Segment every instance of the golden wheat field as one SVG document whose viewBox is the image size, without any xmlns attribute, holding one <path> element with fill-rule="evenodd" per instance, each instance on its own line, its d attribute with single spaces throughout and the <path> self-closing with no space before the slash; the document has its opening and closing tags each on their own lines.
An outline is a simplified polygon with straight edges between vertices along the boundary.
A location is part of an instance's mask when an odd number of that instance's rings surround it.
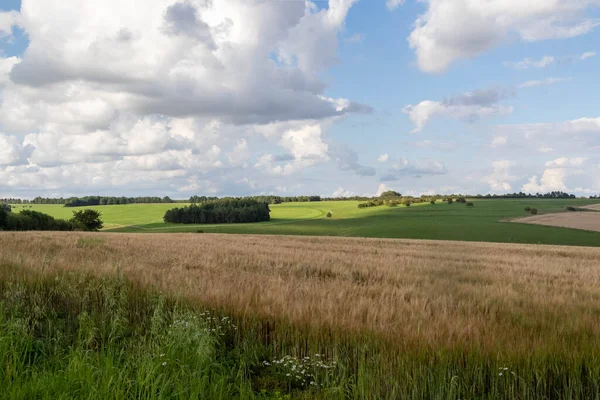
<svg viewBox="0 0 600 400">
<path fill-rule="evenodd" d="M 243 316 L 253 315 L 288 321 L 309 331 L 324 329 L 346 335 L 369 332 L 391 343 L 453 348 L 467 345 L 491 353 L 500 349 L 507 355 L 544 349 L 568 353 L 583 351 L 585 340 L 600 337 L 600 249 L 592 248 L 431 241 L 191 234 L 161 235 L 58 233 L 1 233 L 0 238 L 0 264 L 48 272 L 58 270 L 84 270 L 99 274 L 121 273 L 140 284 L 150 286 Z"/>
</svg>

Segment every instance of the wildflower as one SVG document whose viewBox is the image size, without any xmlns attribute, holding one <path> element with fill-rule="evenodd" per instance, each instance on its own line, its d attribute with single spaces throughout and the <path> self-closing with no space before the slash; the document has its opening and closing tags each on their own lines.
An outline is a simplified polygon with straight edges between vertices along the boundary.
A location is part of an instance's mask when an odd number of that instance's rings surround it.
<svg viewBox="0 0 600 400">
<path fill-rule="evenodd" d="M 165 356 L 165 353 L 161 353 L 163 354 L 160 354 L 160 358 L 161 357 Z"/>
<path fill-rule="evenodd" d="M 499 376 L 502 376 L 504 374 L 501 372 L 500 371 Z"/>
<path fill-rule="evenodd" d="M 163 361 L 162 366 L 166 366 L 166 364 L 168 363 L 164 362 Z"/>
</svg>

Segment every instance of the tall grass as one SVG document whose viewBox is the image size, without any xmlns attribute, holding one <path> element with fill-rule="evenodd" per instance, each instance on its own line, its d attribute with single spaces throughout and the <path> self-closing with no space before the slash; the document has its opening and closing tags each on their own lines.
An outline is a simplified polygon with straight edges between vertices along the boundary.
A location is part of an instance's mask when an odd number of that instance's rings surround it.
<svg viewBox="0 0 600 400">
<path fill-rule="evenodd" d="M 0 234 L 0 265 L 12 265 L 0 272 L 0 352 L 2 371 L 0 397 L 25 398 L 87 397 L 101 398 L 279 398 L 424 399 L 514 398 L 525 399 L 600 399 L 600 280 L 598 276 L 599 249 L 410 241 L 201 235 L 93 235 L 71 234 Z"/>
</svg>

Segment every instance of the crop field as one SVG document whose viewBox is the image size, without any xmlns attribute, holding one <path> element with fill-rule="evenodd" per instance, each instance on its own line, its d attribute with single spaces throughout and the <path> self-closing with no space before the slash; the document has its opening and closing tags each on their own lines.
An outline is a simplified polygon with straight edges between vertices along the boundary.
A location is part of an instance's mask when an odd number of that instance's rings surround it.
<svg viewBox="0 0 600 400">
<path fill-rule="evenodd" d="M 539 215 L 521 218 L 512 222 L 514 222 L 550 226 L 572 228 L 600 232 L 600 212 L 579 212 L 575 213 L 562 213 Z"/>
<path fill-rule="evenodd" d="M 598 272 L 600 249 L 589 247 L 531 245 L 383 239 L 194 234 L 148 234 L 0 232 L 0 386 L 8 398 L 126 398 L 297 399 L 499 399 L 596 399 L 600 397 L 600 282 Z"/>
<path fill-rule="evenodd" d="M 588 206 L 597 204 L 597 200 L 495 199 L 491 200 L 473 200 L 475 206 L 469 209 L 462 204 L 448 204 L 439 202 L 434 205 L 428 203 L 416 204 L 411 207 L 378 207 L 358 209 L 356 201 L 297 203 L 287 203 L 271 206 L 271 221 L 259 223 L 227 225 L 195 225 L 165 224 L 162 220 L 165 211 L 183 204 L 138 204 L 89 207 L 101 211 L 106 230 L 114 232 L 159 233 L 187 232 L 228 233 L 286 235 L 338 236 L 355 237 L 400 238 L 545 244 L 600 246 L 600 233 L 557 227 L 509 223 L 505 221 L 525 216 L 524 207 L 538 208 L 542 214 L 564 211 L 567 206 Z M 69 218 L 74 210 L 57 205 L 32 205 L 32 209 L 60 218 Z M 333 218 L 325 218 L 328 211 L 333 213 Z"/>
</svg>

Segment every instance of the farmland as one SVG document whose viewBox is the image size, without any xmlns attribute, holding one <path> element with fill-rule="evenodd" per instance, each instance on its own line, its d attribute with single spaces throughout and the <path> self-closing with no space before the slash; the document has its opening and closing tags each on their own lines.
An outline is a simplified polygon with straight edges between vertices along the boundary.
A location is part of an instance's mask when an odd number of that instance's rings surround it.
<svg viewBox="0 0 600 400">
<path fill-rule="evenodd" d="M 297 203 L 285 203 L 271 206 L 271 221 L 261 223 L 226 225 L 185 225 L 165 224 L 162 220 L 165 211 L 179 205 L 167 204 L 138 204 L 89 207 L 102 211 L 106 230 L 113 232 L 158 233 L 193 232 L 200 230 L 209 233 L 224 233 L 331 236 L 423 239 L 552 244 L 600 246 L 600 233 L 555 227 L 509 223 L 505 221 L 525 216 L 524 207 L 538 208 L 542 214 L 564 211 L 567 206 L 583 206 L 596 204 L 598 200 L 505 199 L 473 200 L 475 206 L 469 209 L 460 204 L 416 204 L 411 207 L 378 207 L 358 209 L 356 201 Z M 69 218 L 74 210 L 57 205 L 32 205 L 32 209 L 60 218 Z M 324 217 L 329 210 L 334 214 L 332 218 Z"/>
<path fill-rule="evenodd" d="M 593 398 L 600 396 L 600 285 L 597 271 L 600 248 L 382 239 L 192 234 L 146 234 L 7 232 L 0 234 L 0 311 L 0 347 L 5 374 L 0 379 L 0 383 L 11 398 L 59 397 L 114 398 L 281 398 L 328 399 L 413 398 L 519 398 L 524 399 Z"/>
</svg>

